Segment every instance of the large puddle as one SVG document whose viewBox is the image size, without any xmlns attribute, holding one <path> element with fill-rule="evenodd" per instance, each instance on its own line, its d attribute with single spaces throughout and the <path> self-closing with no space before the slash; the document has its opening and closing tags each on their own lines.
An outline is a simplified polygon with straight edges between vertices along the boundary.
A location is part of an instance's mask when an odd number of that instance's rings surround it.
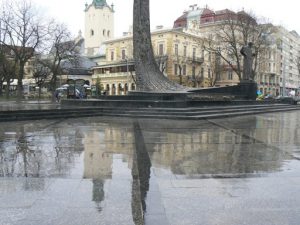
<svg viewBox="0 0 300 225">
<path fill-rule="evenodd" d="M 177 201 L 189 208 L 188 199 L 196 193 L 187 193 L 194 188 L 212 188 L 222 186 L 222 190 L 233 189 L 235 193 L 242 186 L 239 182 L 247 179 L 286 177 L 299 177 L 300 113 L 292 112 L 206 121 L 132 120 L 128 119 L 94 118 L 59 120 L 49 120 L 9 123 L 0 123 L 0 222 L 6 224 L 143 224 L 143 213 L 147 224 L 181 224 L 178 220 L 183 220 L 178 214 L 182 212 L 181 216 L 186 217 L 196 209 L 194 208 L 184 214 L 185 209 L 172 206 Z M 212 181 L 225 181 L 220 184 L 207 184 Z M 179 199 L 175 196 L 186 194 L 185 199 Z M 192 220 L 186 220 L 183 224 L 194 224 Z M 214 224 L 203 219 L 203 224 Z M 236 188 L 232 187 L 232 182 L 238 184 Z"/>
</svg>

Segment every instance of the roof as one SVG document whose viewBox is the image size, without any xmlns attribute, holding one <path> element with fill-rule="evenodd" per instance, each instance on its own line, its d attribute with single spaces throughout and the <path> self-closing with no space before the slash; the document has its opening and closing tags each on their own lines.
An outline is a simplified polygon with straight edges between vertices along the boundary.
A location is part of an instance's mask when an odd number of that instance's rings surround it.
<svg viewBox="0 0 300 225">
<path fill-rule="evenodd" d="M 88 5 L 89 4 L 84 5 L 86 6 L 85 11 L 88 11 L 91 6 L 93 6 L 97 9 L 101 9 L 105 7 L 107 7 L 113 12 L 114 12 L 113 5 L 109 6 L 106 1 L 107 0 L 93 0 L 93 2 L 92 3 Z"/>
<path fill-rule="evenodd" d="M 34 53 L 34 49 L 31 47 L 26 47 L 24 48 L 20 46 L 6 45 L 0 44 L 0 48 L 1 52 L 2 52 L 6 55 L 11 57 L 15 56 L 15 52 L 22 52 L 23 50 L 30 55 L 33 55 Z"/>
<path fill-rule="evenodd" d="M 298 38 L 299 38 L 299 34 L 294 30 L 293 30 L 289 32 L 291 33 L 291 34 Z"/>
<path fill-rule="evenodd" d="M 205 8 L 202 13 L 201 17 L 210 16 L 215 15 L 215 12 L 207 8 Z"/>
<path fill-rule="evenodd" d="M 222 14 L 231 13 L 235 14 L 236 13 L 228 9 L 224 9 L 222 10 L 215 11 L 216 16 L 217 15 Z"/>
<path fill-rule="evenodd" d="M 188 19 L 197 17 L 199 20 L 203 12 L 203 9 L 197 8 L 199 9 L 188 11 L 187 17 Z"/>
</svg>

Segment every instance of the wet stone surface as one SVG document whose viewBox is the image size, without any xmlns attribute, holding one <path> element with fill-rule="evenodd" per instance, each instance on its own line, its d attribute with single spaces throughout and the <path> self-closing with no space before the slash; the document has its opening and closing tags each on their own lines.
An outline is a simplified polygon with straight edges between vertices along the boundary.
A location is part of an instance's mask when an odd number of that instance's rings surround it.
<svg viewBox="0 0 300 225">
<path fill-rule="evenodd" d="M 175 225 L 299 225 L 300 215 L 300 111 L 202 121 L 139 120 L 104 118 L 106 117 L 62 120 L 49 120 L 0 123 L 0 225 L 14 225 L 93 224 L 118 225 L 122 224 Z"/>
</svg>

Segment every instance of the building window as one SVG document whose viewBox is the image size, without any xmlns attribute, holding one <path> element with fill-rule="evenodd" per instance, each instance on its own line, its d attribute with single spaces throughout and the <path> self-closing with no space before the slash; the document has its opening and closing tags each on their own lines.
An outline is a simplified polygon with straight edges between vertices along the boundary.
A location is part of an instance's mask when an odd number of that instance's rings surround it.
<svg viewBox="0 0 300 225">
<path fill-rule="evenodd" d="M 183 54 L 185 58 L 187 55 L 187 46 L 184 46 L 184 54 Z"/>
<path fill-rule="evenodd" d="M 204 49 L 202 49 L 201 57 L 204 58 Z"/>
<path fill-rule="evenodd" d="M 108 29 L 107 33 L 107 37 L 110 37 L 110 31 Z"/>
<path fill-rule="evenodd" d="M 232 80 L 233 78 L 232 70 L 229 70 L 228 73 L 228 80 Z"/>
<path fill-rule="evenodd" d="M 177 75 L 178 75 L 178 64 L 174 64 L 174 74 Z"/>
<path fill-rule="evenodd" d="M 163 44 L 159 44 L 159 52 L 158 52 L 161 57 L 164 53 L 164 45 Z"/>
<path fill-rule="evenodd" d="M 192 58 L 193 56 L 193 61 L 195 61 L 196 57 L 196 48 L 193 48 L 193 53 Z"/>
<path fill-rule="evenodd" d="M 196 71 L 196 67 L 194 65 L 192 68 L 192 76 L 195 77 Z"/>
<path fill-rule="evenodd" d="M 122 54 L 121 52 L 122 57 L 121 55 L 123 61 L 124 60 L 126 59 L 126 53 L 125 49 L 122 49 Z"/>
<path fill-rule="evenodd" d="M 175 55 L 178 56 L 178 44 L 175 44 Z"/>
<path fill-rule="evenodd" d="M 114 61 L 114 51 L 111 51 L 111 61 Z"/>
<path fill-rule="evenodd" d="M 201 68 L 201 78 L 204 78 L 204 68 Z"/>
<path fill-rule="evenodd" d="M 90 36 L 94 36 L 94 31 L 95 30 L 91 29 L 90 34 Z"/>
<path fill-rule="evenodd" d="M 208 78 L 211 78 L 211 69 L 208 69 Z"/>
<path fill-rule="evenodd" d="M 105 36 L 106 30 L 104 28 L 103 32 L 103 36 Z"/>
<path fill-rule="evenodd" d="M 186 65 L 183 65 L 182 68 L 182 74 L 185 75 L 186 75 Z"/>
</svg>

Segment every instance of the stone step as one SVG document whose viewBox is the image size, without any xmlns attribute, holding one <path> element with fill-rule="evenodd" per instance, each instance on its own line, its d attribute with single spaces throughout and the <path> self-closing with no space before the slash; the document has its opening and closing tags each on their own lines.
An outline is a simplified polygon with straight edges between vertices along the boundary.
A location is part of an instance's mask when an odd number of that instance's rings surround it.
<svg viewBox="0 0 300 225">
<path fill-rule="evenodd" d="M 117 112 L 136 115 L 141 114 L 162 115 L 174 115 L 179 114 L 188 116 L 189 115 L 213 114 L 221 111 L 225 113 L 233 112 L 237 112 L 247 110 L 261 110 L 278 109 L 282 108 L 286 109 L 288 107 L 286 106 L 276 106 L 256 107 L 250 107 L 252 106 L 245 108 L 238 107 L 240 108 L 229 108 L 211 109 L 207 109 L 187 110 L 179 110 L 175 109 L 173 110 L 167 109 L 169 110 L 164 110 L 162 109 L 161 111 L 157 110 L 139 109 L 128 109 L 130 110 L 125 109 L 121 110 L 122 109 L 118 109 L 110 110 L 106 109 L 100 110 L 104 113 L 110 113 Z"/>
<path fill-rule="evenodd" d="M 168 119 L 193 120 L 208 119 L 219 118 L 232 117 L 237 116 L 250 115 L 266 113 L 287 111 L 298 110 L 300 109 L 299 107 L 291 107 L 287 108 L 276 109 L 256 110 L 245 110 L 237 112 L 225 112 L 221 111 L 210 114 L 208 114 L 188 115 L 190 116 L 174 114 L 171 115 L 169 114 L 155 114 L 157 115 L 149 114 L 141 114 L 139 115 L 127 113 L 106 113 L 104 112 L 100 114 L 103 116 L 121 117 L 140 118 L 147 118 L 164 119 Z"/>
<path fill-rule="evenodd" d="M 82 117 L 97 116 L 131 117 L 146 118 L 169 119 L 193 119 L 212 118 L 255 114 L 260 113 L 275 112 L 293 110 L 298 110 L 300 107 L 288 105 L 268 105 L 254 106 L 227 107 L 213 107 L 180 110 L 176 108 L 172 110 L 171 108 L 165 109 L 161 108 L 161 112 L 159 109 L 145 108 L 134 109 L 122 108 L 88 108 L 48 110 L 32 110 L 0 112 L 0 121 L 27 120 L 49 119 Z"/>
</svg>

